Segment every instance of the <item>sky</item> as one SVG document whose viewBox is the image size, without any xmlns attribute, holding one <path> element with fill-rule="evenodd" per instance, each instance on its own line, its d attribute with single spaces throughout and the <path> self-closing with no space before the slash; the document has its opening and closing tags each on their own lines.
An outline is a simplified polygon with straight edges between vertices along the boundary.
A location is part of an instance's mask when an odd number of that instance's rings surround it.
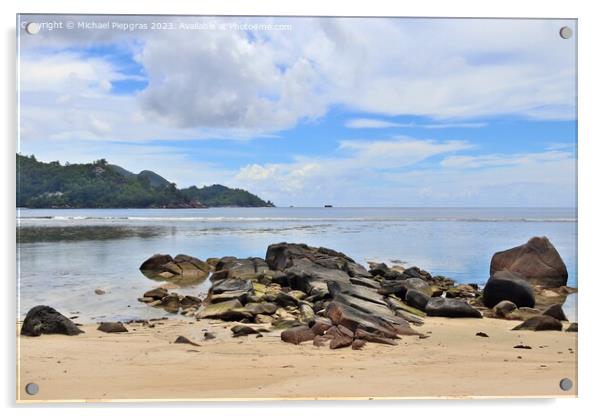
<svg viewBox="0 0 602 416">
<path fill-rule="evenodd" d="M 574 207 L 576 203 L 576 36 L 563 40 L 558 30 L 565 25 L 576 31 L 575 21 L 470 19 L 202 17 L 21 15 L 18 24 L 18 151 L 42 160 L 81 163 L 104 158 L 131 171 L 153 170 L 181 187 L 217 184 L 244 188 L 279 206 L 335 206 L 490 207 Z M 33 36 L 22 29 L 29 22 L 37 22 L 42 29 Z"/>
</svg>

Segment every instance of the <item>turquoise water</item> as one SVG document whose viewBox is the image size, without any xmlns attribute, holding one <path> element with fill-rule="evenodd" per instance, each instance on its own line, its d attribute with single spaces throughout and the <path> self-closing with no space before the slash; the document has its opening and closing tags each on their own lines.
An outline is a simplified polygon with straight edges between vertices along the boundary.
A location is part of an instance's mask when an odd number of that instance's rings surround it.
<svg viewBox="0 0 602 416">
<path fill-rule="evenodd" d="M 524 243 L 532 236 L 547 236 L 554 244 L 567 265 L 570 286 L 577 286 L 577 223 L 575 209 L 539 208 L 334 208 L 263 208 L 167 209 L 96 209 L 18 210 L 18 221 L 22 239 L 18 246 L 20 317 L 36 304 L 48 304 L 66 313 L 80 316 L 80 321 L 160 317 L 164 312 L 136 302 L 136 298 L 157 284 L 141 276 L 138 266 L 153 253 L 188 254 L 202 259 L 230 255 L 241 257 L 257 256 L 263 258 L 268 244 L 284 241 L 304 243 L 336 249 L 365 264 L 369 261 L 400 261 L 407 266 L 416 265 L 434 274 L 442 274 L 460 282 L 484 284 L 488 277 L 490 259 L 493 253 Z M 209 281 L 195 287 L 184 289 L 179 293 L 201 294 L 206 292 Z M 105 289 L 108 294 L 100 296 L 94 294 L 95 287 Z"/>
</svg>

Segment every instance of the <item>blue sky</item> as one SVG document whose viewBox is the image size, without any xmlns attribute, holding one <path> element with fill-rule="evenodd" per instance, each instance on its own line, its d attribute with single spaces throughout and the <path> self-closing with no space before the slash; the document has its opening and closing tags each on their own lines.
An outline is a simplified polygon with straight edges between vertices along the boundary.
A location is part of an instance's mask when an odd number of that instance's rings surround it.
<svg viewBox="0 0 602 416">
<path fill-rule="evenodd" d="M 34 36 L 20 32 L 19 92 L 20 96 L 19 151 L 46 160 L 85 162 L 103 157 L 132 171 L 151 169 L 182 186 L 218 183 L 245 188 L 282 206 L 320 206 L 327 202 L 342 206 L 574 206 L 576 193 L 575 42 L 558 37 L 560 26 L 575 26 L 573 21 L 543 20 L 344 19 L 276 18 L 169 18 L 162 19 L 174 26 L 170 31 L 71 30 L 42 31 Z M 285 25 L 283 30 L 178 30 L 179 24 L 199 21 L 221 23 L 264 23 Z M 107 17 L 53 16 L 54 20 L 77 21 L 82 19 L 104 21 Z M 149 17 L 111 17 L 113 21 L 153 22 Z M 22 16 L 23 21 L 48 21 L 45 16 Z"/>
</svg>

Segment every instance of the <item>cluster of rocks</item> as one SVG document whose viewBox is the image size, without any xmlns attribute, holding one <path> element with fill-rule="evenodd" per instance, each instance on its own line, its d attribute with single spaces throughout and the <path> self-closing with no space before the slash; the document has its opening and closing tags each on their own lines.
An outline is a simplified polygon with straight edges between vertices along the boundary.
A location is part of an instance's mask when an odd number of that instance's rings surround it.
<svg viewBox="0 0 602 416">
<path fill-rule="evenodd" d="M 574 293 L 576 289 L 567 287 L 568 272 L 562 258 L 547 237 L 533 237 L 525 244 L 503 251 L 494 254 L 491 261 L 490 270 L 490 277 L 485 285 L 480 302 L 489 309 L 485 314 L 489 317 L 525 321 L 513 329 L 517 330 L 563 330 L 562 321 L 568 321 L 562 309 L 562 305 L 569 294 Z M 576 330 L 576 324 L 569 326 L 571 332 Z"/>
<path fill-rule="evenodd" d="M 276 330 L 283 330 L 281 336 L 283 341 L 294 343 L 313 340 L 318 346 L 328 342 L 331 348 L 350 346 L 360 348 L 366 342 L 394 343 L 400 335 L 421 335 L 410 325 L 421 326 L 424 316 L 464 317 L 481 318 L 479 310 L 470 304 L 480 296 L 478 285 L 454 285 L 453 280 L 440 276 L 433 276 L 417 267 L 403 268 L 399 266 L 389 267 L 383 263 L 372 263 L 369 270 L 344 254 L 327 248 L 318 248 L 300 244 L 278 243 L 269 246 L 265 258 L 244 258 L 227 257 L 206 262 L 214 270 L 210 278 L 212 285 L 205 299 L 178 295 L 160 287 L 147 292 L 139 300 L 151 305 L 199 319 L 216 319 L 244 324 L 265 324 Z M 161 264 L 151 259 L 168 257 L 164 255 L 155 255 L 144 264 Z M 161 273 L 162 266 L 151 273 Z"/>
<path fill-rule="evenodd" d="M 491 260 L 490 277 L 482 292 L 477 284 L 458 284 L 443 276 L 435 276 L 417 267 L 389 266 L 383 263 L 369 263 L 369 270 L 341 252 L 322 247 L 317 248 L 302 244 L 279 243 L 268 246 L 265 258 L 246 258 L 226 257 L 204 261 L 181 254 L 174 258 L 164 254 L 156 254 L 143 263 L 139 269 L 149 278 L 180 284 L 204 281 L 210 274 L 211 286 L 205 298 L 187 295 L 181 296 L 164 286 L 147 291 L 139 300 L 152 306 L 198 319 L 214 319 L 239 322 L 232 328 L 233 336 L 257 335 L 266 330 L 281 330 L 281 340 L 294 344 L 311 341 L 318 346 L 329 344 L 330 348 L 350 347 L 359 350 L 367 341 L 394 345 L 400 336 L 424 336 L 414 328 L 423 324 L 425 316 L 456 318 L 475 318 L 488 317 L 523 321 L 515 330 L 563 330 L 562 322 L 567 320 L 561 306 L 567 295 L 576 289 L 566 287 L 567 276 L 566 267 L 549 239 L 535 236 L 524 245 L 495 254 Z M 38 336 L 42 333 L 61 333 L 73 335 L 83 332 L 67 318 L 48 306 L 37 306 L 28 313 L 21 330 L 22 335 Z M 124 332 L 123 324 L 104 323 L 98 328 L 107 332 Z M 574 322 L 566 331 L 578 331 Z"/>
</svg>

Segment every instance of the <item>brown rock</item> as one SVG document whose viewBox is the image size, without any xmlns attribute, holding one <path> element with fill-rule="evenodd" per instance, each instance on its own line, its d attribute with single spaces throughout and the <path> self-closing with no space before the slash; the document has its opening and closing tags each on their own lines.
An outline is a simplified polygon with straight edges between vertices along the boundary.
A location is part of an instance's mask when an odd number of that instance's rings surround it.
<svg viewBox="0 0 602 416">
<path fill-rule="evenodd" d="M 522 276 L 532 284 L 540 285 L 544 287 L 557 287 L 566 285 L 568 274 L 565 264 L 556 249 L 547 237 L 533 237 L 527 243 L 508 250 L 495 253 L 491 260 L 490 271 L 492 277 L 497 271 L 506 270 L 520 274 Z"/>
<path fill-rule="evenodd" d="M 284 330 L 281 334 L 281 340 L 285 342 L 290 343 L 297 345 L 303 342 L 310 341 L 314 339 L 315 335 L 309 327 L 305 326 L 298 326 L 288 329 Z"/>
</svg>

